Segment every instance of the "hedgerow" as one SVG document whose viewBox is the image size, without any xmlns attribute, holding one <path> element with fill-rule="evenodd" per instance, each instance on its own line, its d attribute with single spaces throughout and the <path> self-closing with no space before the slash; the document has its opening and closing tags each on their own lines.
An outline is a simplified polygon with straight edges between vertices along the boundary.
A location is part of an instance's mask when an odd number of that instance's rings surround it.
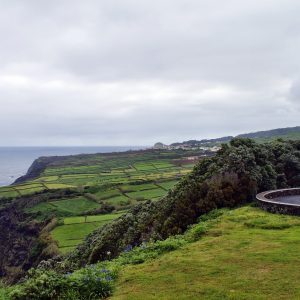
<svg viewBox="0 0 300 300">
<path fill-rule="evenodd" d="M 300 185 L 300 141 L 283 141 L 279 140 L 271 143 L 259 144 L 249 139 L 232 139 L 230 145 L 224 144 L 216 156 L 201 160 L 195 167 L 192 172 L 180 181 L 174 189 L 170 191 L 166 197 L 159 201 L 140 203 L 123 216 L 91 234 L 74 252 L 69 255 L 65 261 L 71 265 L 82 266 L 86 264 L 108 259 L 118 256 L 129 245 L 135 246 L 140 245 L 145 241 L 154 240 L 164 240 L 170 236 L 182 233 L 201 216 L 217 208 L 238 206 L 253 201 L 257 193 L 264 190 L 289 187 Z"/>
</svg>

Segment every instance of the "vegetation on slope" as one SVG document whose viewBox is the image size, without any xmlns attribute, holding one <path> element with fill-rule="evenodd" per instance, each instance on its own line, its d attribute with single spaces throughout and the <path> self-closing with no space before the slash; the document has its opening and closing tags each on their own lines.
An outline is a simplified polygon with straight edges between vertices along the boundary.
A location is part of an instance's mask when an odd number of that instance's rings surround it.
<svg viewBox="0 0 300 300">
<path fill-rule="evenodd" d="M 7 187 L 0 188 L 0 230 L 4 233 L 0 239 L 0 275 L 10 281 L 16 281 L 31 267 L 36 265 L 42 260 L 73 250 L 88 234 L 119 216 L 118 212 L 123 212 L 136 204 L 150 199 L 157 200 L 168 192 L 166 187 L 174 185 L 178 180 L 192 169 L 191 161 L 186 158 L 192 155 L 198 157 L 204 153 L 200 151 L 149 151 L 86 155 L 79 155 L 64 157 L 41 158 L 37 160 L 29 170 L 29 176 L 25 177 L 28 181 Z M 84 222 L 68 224 L 72 217 L 84 218 Z"/>
<path fill-rule="evenodd" d="M 200 299 L 291 299 L 298 299 L 300 295 L 299 283 L 300 279 L 298 270 L 300 266 L 298 255 L 300 248 L 300 218 L 295 216 L 274 215 L 251 206 L 245 206 L 234 210 L 223 209 L 215 210 L 199 218 L 198 223 L 190 227 L 184 234 L 171 237 L 163 241 L 149 242 L 133 248 L 129 247 L 116 259 L 91 265 L 66 275 L 42 269 L 33 272 L 31 279 L 20 285 L 6 290 L 6 299 L 94 299 L 104 298 L 113 293 L 112 299 Z M 41 298 L 40 289 L 44 291 L 43 298 Z M 83 286 L 77 283 L 83 281 Z"/>
<path fill-rule="evenodd" d="M 289 138 L 287 137 L 294 138 L 292 137 L 299 139 L 300 135 L 300 125 L 296 127 L 280 128 L 276 129 L 254 132 L 253 133 L 241 134 L 236 137 L 241 138 L 246 138 L 261 139 L 280 138 L 284 137 Z"/>
<path fill-rule="evenodd" d="M 100 261 L 110 260 L 124 252 L 131 252 L 132 247 L 138 249 L 139 258 L 138 262 L 145 261 L 148 257 L 153 257 L 167 251 L 183 246 L 186 241 L 175 237 L 166 239 L 170 236 L 181 234 L 192 224 L 196 223 L 199 217 L 214 209 L 225 207 L 233 207 L 243 204 L 252 200 L 257 192 L 263 190 L 300 185 L 300 141 L 278 141 L 264 145 L 256 143 L 248 139 L 233 139 L 229 145 L 223 145 L 217 156 L 200 161 L 193 171 L 177 184 L 163 200 L 142 202 L 134 207 L 127 213 L 110 223 L 97 230 L 88 236 L 83 244 L 79 245 L 76 250 L 64 258 L 58 258 L 46 261 L 40 264 L 37 272 L 46 272 L 50 277 L 45 282 L 46 286 L 52 282 L 53 276 L 61 278 L 64 272 L 73 271 L 83 266 Z M 124 264 L 124 255 L 117 259 L 117 264 Z M 26 283 L 31 288 L 31 278 L 22 285 L 26 290 Z M 142 248 L 145 244 L 150 246 L 144 253 Z M 43 274 L 38 273 L 37 282 Z M 125 257 L 125 263 L 132 260 Z M 200 225 L 199 234 L 203 231 Z"/>
<path fill-rule="evenodd" d="M 228 143 L 234 138 L 248 138 L 253 139 L 257 142 L 269 142 L 273 140 L 279 139 L 290 140 L 300 140 L 300 126 L 295 126 L 297 127 L 280 128 L 269 130 L 254 132 L 243 134 L 238 135 L 235 137 L 231 136 L 227 136 L 219 138 L 211 139 L 196 140 L 192 140 L 181 142 L 171 144 L 170 146 L 180 146 L 187 145 L 190 147 L 194 147 L 205 146 L 210 147 L 218 145 L 222 143 Z"/>
<path fill-rule="evenodd" d="M 60 225 L 56 227 L 51 231 L 51 235 L 55 241 L 57 241 L 61 253 L 66 253 L 74 250 L 77 245 L 82 242 L 85 237 L 96 229 L 101 227 L 106 224 L 119 217 L 124 213 L 122 212 L 117 212 L 115 213 L 99 215 L 84 216 L 70 217 L 64 218 L 64 224 Z"/>
<path fill-rule="evenodd" d="M 300 217 L 273 215 L 256 208 L 247 206 L 239 209 L 227 211 L 217 219 L 215 223 L 198 242 L 185 244 L 176 251 L 166 254 L 158 258 L 139 265 L 132 264 L 122 268 L 117 282 L 115 295 L 110 300 L 167 299 L 223 299 L 249 300 L 286 299 L 300 299 L 299 255 L 300 249 Z M 199 226 L 195 225 L 194 230 Z"/>
<path fill-rule="evenodd" d="M 148 150 L 146 151 L 138 151 L 119 153 L 80 155 L 61 157 L 43 157 L 36 160 L 29 170 L 27 175 L 19 179 L 17 184 L 7 187 L 0 187 L 0 207 L 10 203 L 12 199 L 26 195 L 48 191 L 55 189 L 62 189 L 71 188 L 80 189 L 84 192 L 93 194 L 96 201 L 106 200 L 110 200 L 116 208 L 123 206 L 135 204 L 137 200 L 148 200 L 149 196 L 129 195 L 125 194 L 130 191 L 122 190 L 123 186 L 139 185 L 139 190 L 143 191 L 143 184 L 151 182 L 165 182 L 176 180 L 188 173 L 193 168 L 193 161 L 187 160 L 187 157 L 194 156 L 199 157 L 206 153 L 203 151 L 170 151 Z M 159 191 L 163 194 L 164 189 L 158 186 L 151 187 L 157 190 L 156 199 L 160 196 Z M 126 204 L 126 200 L 130 200 L 133 203 Z M 105 197 L 105 195 L 111 192 L 111 196 Z"/>
<path fill-rule="evenodd" d="M 157 240 L 164 239 L 171 235 L 183 233 L 189 225 L 195 223 L 199 216 L 217 208 L 226 207 L 234 207 L 253 200 L 258 191 L 294 186 L 298 186 L 300 182 L 300 141 L 292 142 L 279 141 L 268 144 L 258 144 L 248 139 L 233 139 L 229 145 L 223 145 L 217 156 L 200 161 L 193 171 L 177 184 L 173 190 L 162 200 L 155 202 L 147 202 L 136 206 L 128 213 L 111 223 L 96 231 L 66 259 L 72 265 L 82 265 L 108 259 L 107 253 L 110 253 L 110 257 L 115 257 L 130 245 L 135 246 L 151 239 Z"/>
</svg>

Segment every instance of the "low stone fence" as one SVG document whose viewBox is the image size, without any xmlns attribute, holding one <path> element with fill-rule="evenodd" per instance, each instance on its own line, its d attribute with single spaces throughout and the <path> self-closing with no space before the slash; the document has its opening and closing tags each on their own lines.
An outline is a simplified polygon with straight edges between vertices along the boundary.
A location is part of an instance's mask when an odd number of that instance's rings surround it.
<svg viewBox="0 0 300 300">
<path fill-rule="evenodd" d="M 272 200 L 272 199 L 285 197 L 290 196 L 295 196 L 299 195 L 300 197 L 300 188 L 292 188 L 290 189 L 286 189 L 269 191 L 261 193 L 256 196 L 258 203 L 259 206 L 263 209 L 272 213 L 286 214 L 295 215 L 300 215 L 300 203 L 298 204 L 286 203 L 283 201 L 278 200 L 276 201 Z"/>
</svg>

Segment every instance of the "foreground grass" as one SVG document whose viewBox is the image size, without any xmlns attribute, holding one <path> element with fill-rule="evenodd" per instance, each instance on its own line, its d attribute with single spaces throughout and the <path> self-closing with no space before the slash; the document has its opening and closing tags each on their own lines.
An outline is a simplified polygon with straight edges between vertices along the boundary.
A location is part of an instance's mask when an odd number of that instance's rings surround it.
<svg viewBox="0 0 300 300">
<path fill-rule="evenodd" d="M 53 277 L 65 278 L 76 279 L 78 274 L 82 275 L 99 270 L 110 270 L 115 276 L 106 278 L 111 288 L 114 281 L 114 294 L 110 299 L 235 299 L 300 299 L 300 275 L 298 271 L 300 264 L 300 218 L 296 217 L 270 214 L 254 207 L 248 206 L 232 210 L 216 210 L 200 218 L 199 223 L 194 225 L 183 235 L 171 237 L 164 241 L 149 242 L 133 248 L 129 244 L 120 256 L 112 261 L 100 262 L 95 265 L 88 266 L 71 274 L 65 275 L 53 274 L 47 280 L 44 273 L 37 280 L 43 279 L 44 285 L 51 289 Z M 28 282 L 8 289 L 0 288 L 0 299 L 11 299 L 7 292 L 21 291 L 25 296 L 27 288 L 31 287 L 33 283 Z M 99 283 L 98 273 L 93 277 L 85 278 L 84 288 L 87 283 L 97 287 Z M 64 294 L 72 292 L 72 283 L 68 288 L 63 290 Z M 102 298 L 111 295 L 112 289 L 110 288 Z M 91 295 L 84 299 L 98 299 Z M 63 299 L 80 299 L 75 297 Z"/>
<path fill-rule="evenodd" d="M 177 250 L 163 255 L 158 258 L 139 265 L 128 265 L 122 268 L 116 287 L 115 295 L 110 299 L 240 299 L 300 299 L 300 218 L 296 217 L 270 214 L 259 209 L 249 206 L 225 212 L 199 241 L 185 244 Z"/>
<path fill-rule="evenodd" d="M 3 286 L 2 288 L 0 284 L 0 300 L 7 300 L 8 299 L 7 296 L 7 291 Z"/>
</svg>

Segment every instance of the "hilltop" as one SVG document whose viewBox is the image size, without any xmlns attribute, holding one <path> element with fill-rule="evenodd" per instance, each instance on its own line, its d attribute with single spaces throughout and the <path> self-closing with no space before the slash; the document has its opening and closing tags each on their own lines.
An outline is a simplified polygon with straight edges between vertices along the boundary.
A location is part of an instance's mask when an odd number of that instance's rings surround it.
<svg viewBox="0 0 300 300">
<path fill-rule="evenodd" d="M 202 218 L 200 222 L 184 235 L 177 238 L 177 244 L 173 243 L 173 251 L 166 252 L 153 259 L 149 258 L 142 264 L 129 263 L 123 267 L 116 284 L 116 291 L 111 300 L 167 299 L 196 299 L 240 299 L 248 300 L 261 299 L 300 299 L 299 285 L 300 279 L 298 270 L 300 266 L 298 256 L 300 249 L 299 237 L 300 233 L 300 217 L 292 216 L 274 215 L 250 206 L 245 206 L 241 208 L 230 210 L 219 210 Z M 137 253 L 130 256 L 138 257 Z M 198 231 L 198 236 L 193 235 Z"/>
<path fill-rule="evenodd" d="M 154 147 L 156 149 L 167 149 L 171 150 L 176 149 L 196 149 L 209 150 L 214 152 L 219 150 L 221 143 L 228 143 L 234 138 L 248 138 L 253 139 L 258 142 L 266 142 L 280 138 L 287 140 L 295 140 L 300 139 L 300 126 L 296 127 L 280 128 L 276 129 L 254 132 L 250 133 L 240 134 L 236 136 L 228 136 L 217 138 L 211 139 L 191 140 L 180 142 L 176 142 L 169 145 L 166 145 L 160 142 L 155 144 Z"/>
</svg>

